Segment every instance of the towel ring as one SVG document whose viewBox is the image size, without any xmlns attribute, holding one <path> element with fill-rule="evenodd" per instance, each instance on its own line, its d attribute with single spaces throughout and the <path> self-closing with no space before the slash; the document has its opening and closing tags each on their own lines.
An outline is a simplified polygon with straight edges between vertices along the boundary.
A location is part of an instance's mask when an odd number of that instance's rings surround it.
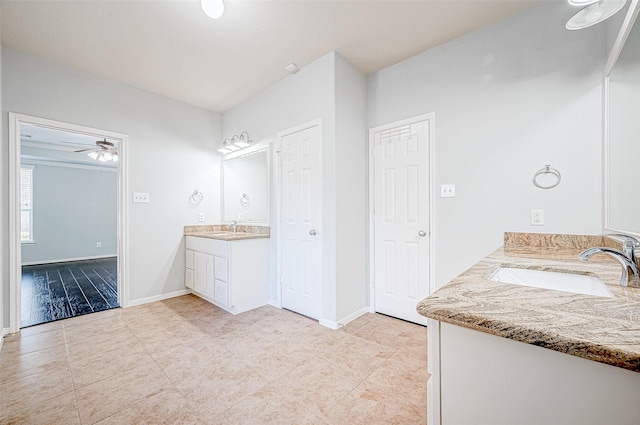
<svg viewBox="0 0 640 425">
<path fill-rule="evenodd" d="M 202 192 L 201 192 L 196 189 L 192 194 L 190 197 L 191 202 L 197 205 L 198 204 L 202 201 L 204 197 Z"/>
<path fill-rule="evenodd" d="M 250 202 L 249 196 L 245 193 L 244 192 L 240 198 L 240 204 L 243 206 L 248 206 Z"/>
<path fill-rule="evenodd" d="M 545 165 L 544 169 L 541 169 L 534 174 L 533 180 L 533 184 L 537 187 L 543 189 L 550 189 L 558 186 L 561 180 L 561 174 L 557 169 L 553 168 L 549 165 Z M 541 175 L 546 175 L 551 174 L 557 178 L 556 182 L 550 185 L 546 186 L 540 184 L 536 179 Z"/>
</svg>

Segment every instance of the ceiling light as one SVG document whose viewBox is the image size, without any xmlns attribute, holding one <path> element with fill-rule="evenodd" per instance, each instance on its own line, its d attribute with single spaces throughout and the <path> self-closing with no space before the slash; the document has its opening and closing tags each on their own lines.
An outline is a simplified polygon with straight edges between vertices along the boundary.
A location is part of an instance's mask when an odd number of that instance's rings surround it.
<svg viewBox="0 0 640 425">
<path fill-rule="evenodd" d="M 298 72 L 299 70 L 298 66 L 294 63 L 290 63 L 292 64 L 287 65 L 284 69 L 291 74 L 294 74 Z"/>
<path fill-rule="evenodd" d="M 223 15 L 224 11 L 224 4 L 222 0 L 201 0 L 201 6 L 205 14 L 209 17 L 213 19 L 218 19 Z"/>
<path fill-rule="evenodd" d="M 599 2 L 589 5 L 572 16 L 566 24 L 566 29 L 571 30 L 577 30 L 589 27 L 603 21 L 612 16 L 624 7 L 627 0 L 601 0 Z"/>
<path fill-rule="evenodd" d="M 598 2 L 600 0 L 568 0 L 568 3 L 572 6 L 579 6 L 577 7 L 583 6 L 587 6 L 594 3 Z"/>
<path fill-rule="evenodd" d="M 88 156 L 94 160 L 97 160 L 98 156 L 98 152 L 94 151 L 93 151 L 89 153 L 88 152 Z"/>
</svg>

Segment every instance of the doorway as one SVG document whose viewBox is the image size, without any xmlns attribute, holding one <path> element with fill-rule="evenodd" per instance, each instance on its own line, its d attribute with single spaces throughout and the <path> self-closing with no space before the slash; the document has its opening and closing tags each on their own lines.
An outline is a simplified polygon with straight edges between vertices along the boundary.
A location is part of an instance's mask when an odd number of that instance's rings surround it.
<svg viewBox="0 0 640 425">
<path fill-rule="evenodd" d="M 370 303 L 374 311 L 416 323 L 426 325 L 426 318 L 416 313 L 416 304 L 430 294 L 433 280 L 433 247 L 434 243 L 432 206 L 433 202 L 433 129 L 434 113 L 370 129 L 369 139 L 371 155 L 370 159 L 371 265 Z"/>
<path fill-rule="evenodd" d="M 278 135 L 280 200 L 278 204 L 279 228 L 280 235 L 278 242 L 281 307 L 288 309 L 319 321 L 321 313 L 322 279 L 322 239 L 321 226 L 322 218 L 321 207 L 321 129 L 319 120 L 283 132 Z"/>
<path fill-rule="evenodd" d="M 10 332 L 17 332 L 19 328 L 117 307 L 126 304 L 125 280 L 125 193 L 126 135 L 30 116 L 10 113 L 10 182 Z"/>
</svg>

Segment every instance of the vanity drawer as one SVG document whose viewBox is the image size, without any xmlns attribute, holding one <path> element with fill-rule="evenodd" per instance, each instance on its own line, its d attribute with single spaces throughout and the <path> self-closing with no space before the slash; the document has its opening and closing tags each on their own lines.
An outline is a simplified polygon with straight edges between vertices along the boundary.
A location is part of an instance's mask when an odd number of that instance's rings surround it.
<svg viewBox="0 0 640 425">
<path fill-rule="evenodd" d="M 228 283 L 217 279 L 215 279 L 214 300 L 219 303 L 228 306 L 229 304 L 229 289 Z"/>
<path fill-rule="evenodd" d="M 189 250 L 201 252 L 221 257 L 228 257 L 229 255 L 228 241 L 205 238 L 200 237 L 186 236 L 186 249 Z"/>
<path fill-rule="evenodd" d="M 215 256 L 214 259 L 214 274 L 216 279 L 223 281 L 228 282 L 229 273 L 228 272 L 228 260 L 229 259 Z"/>
</svg>

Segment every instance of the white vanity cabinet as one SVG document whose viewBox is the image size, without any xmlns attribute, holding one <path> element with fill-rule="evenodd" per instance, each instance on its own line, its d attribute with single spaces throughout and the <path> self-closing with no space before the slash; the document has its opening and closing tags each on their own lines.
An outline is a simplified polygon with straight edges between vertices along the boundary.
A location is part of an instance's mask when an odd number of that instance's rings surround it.
<svg viewBox="0 0 640 425">
<path fill-rule="evenodd" d="M 191 236 L 186 236 L 186 255 L 185 284 L 193 293 L 234 314 L 241 313 L 267 304 L 268 294 L 268 239 L 264 238 L 254 239 L 242 239 L 229 241 Z"/>
</svg>

